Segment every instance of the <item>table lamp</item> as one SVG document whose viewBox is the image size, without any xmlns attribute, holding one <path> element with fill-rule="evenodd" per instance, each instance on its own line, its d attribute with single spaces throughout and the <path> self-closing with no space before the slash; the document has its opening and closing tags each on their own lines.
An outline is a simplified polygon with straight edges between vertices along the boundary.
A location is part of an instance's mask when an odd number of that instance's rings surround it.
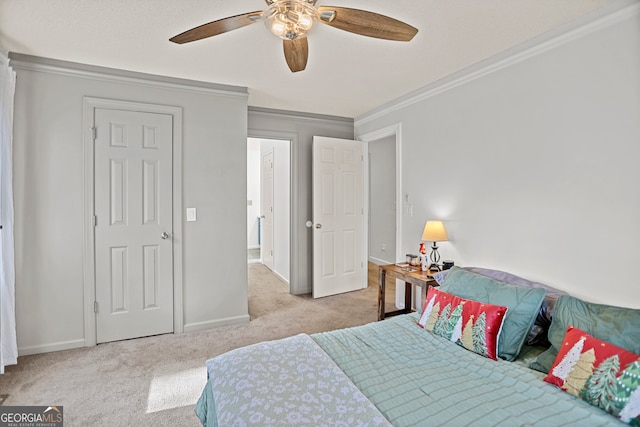
<svg viewBox="0 0 640 427">
<path fill-rule="evenodd" d="M 439 220 L 430 220 L 426 221 L 422 236 L 422 241 L 429 241 L 433 242 L 431 248 L 430 259 L 431 263 L 428 270 L 435 271 L 439 271 L 440 269 L 439 265 L 440 257 L 436 243 L 437 242 L 447 241 L 448 237 L 443 222 Z"/>
</svg>

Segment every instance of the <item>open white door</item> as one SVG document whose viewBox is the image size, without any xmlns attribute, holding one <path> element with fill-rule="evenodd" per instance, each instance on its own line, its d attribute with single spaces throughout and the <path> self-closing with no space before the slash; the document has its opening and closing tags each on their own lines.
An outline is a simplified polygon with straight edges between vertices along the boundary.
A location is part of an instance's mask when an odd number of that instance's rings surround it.
<svg viewBox="0 0 640 427">
<path fill-rule="evenodd" d="M 314 136 L 313 143 L 312 179 L 313 203 L 313 297 L 317 298 L 352 291 L 366 287 L 366 266 L 365 217 L 363 211 L 364 192 L 363 187 L 363 173 L 362 142 Z"/>
</svg>

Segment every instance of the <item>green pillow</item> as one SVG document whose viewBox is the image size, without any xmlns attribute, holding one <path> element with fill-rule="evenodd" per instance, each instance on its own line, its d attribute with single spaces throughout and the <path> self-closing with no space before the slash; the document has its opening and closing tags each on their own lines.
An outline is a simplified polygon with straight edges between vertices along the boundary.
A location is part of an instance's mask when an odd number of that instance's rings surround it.
<svg viewBox="0 0 640 427">
<path fill-rule="evenodd" d="M 514 360 L 517 356 L 537 315 L 546 294 L 545 290 L 541 288 L 530 288 L 507 284 L 457 267 L 453 267 L 442 284 L 440 289 L 448 293 L 464 298 L 495 305 L 504 306 L 508 308 L 498 342 L 498 356 L 509 361 Z"/>
<path fill-rule="evenodd" d="M 636 354 L 640 354 L 640 310 L 590 303 L 568 295 L 559 297 L 556 303 L 548 338 L 551 343 L 551 347 L 537 357 L 529 366 L 533 369 L 543 372 L 548 373 L 556 358 L 559 349 L 562 345 L 568 325 L 582 330 L 596 338 L 610 343 Z"/>
</svg>

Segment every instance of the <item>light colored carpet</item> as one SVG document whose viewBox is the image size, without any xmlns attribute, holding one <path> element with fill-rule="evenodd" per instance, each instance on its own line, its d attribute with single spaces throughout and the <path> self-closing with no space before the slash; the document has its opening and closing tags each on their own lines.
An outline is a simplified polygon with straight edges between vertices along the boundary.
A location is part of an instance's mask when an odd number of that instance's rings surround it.
<svg viewBox="0 0 640 427">
<path fill-rule="evenodd" d="M 194 405 L 206 382 L 205 360 L 234 348 L 266 340 L 277 339 L 301 333 L 314 333 L 364 324 L 377 319 L 377 287 L 370 286 L 363 290 L 315 300 L 308 296 L 293 296 L 288 293 L 288 287 L 261 264 L 249 264 L 249 323 L 178 335 L 171 334 L 104 344 L 95 347 L 29 356 L 19 358 L 18 365 L 7 367 L 5 375 L 0 375 L 0 394 L 7 395 L 4 405 L 64 405 L 65 426 L 198 426 L 199 422 L 193 411 Z"/>
</svg>

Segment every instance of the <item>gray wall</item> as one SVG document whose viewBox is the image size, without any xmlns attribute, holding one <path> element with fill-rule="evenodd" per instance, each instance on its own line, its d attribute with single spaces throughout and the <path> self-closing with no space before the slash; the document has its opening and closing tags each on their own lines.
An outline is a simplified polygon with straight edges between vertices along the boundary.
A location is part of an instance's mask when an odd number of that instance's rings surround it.
<svg viewBox="0 0 640 427">
<path fill-rule="evenodd" d="M 292 176 L 292 214 L 291 218 L 292 232 L 292 242 L 291 249 L 292 257 L 290 287 L 292 294 L 305 294 L 311 292 L 312 259 L 311 254 L 312 247 L 311 230 L 305 226 L 305 222 L 312 219 L 311 175 L 312 153 L 312 142 L 313 136 L 321 136 L 348 139 L 353 139 L 353 120 L 339 117 L 308 114 L 258 108 L 249 108 L 249 136 L 257 138 L 265 138 L 288 139 L 292 141 L 291 150 Z"/>
<path fill-rule="evenodd" d="M 18 73 L 14 130 L 14 172 L 16 223 L 16 303 L 19 352 L 23 355 L 85 346 L 83 278 L 83 225 L 84 213 L 83 190 L 82 108 L 84 96 L 181 107 L 183 111 L 183 206 L 198 208 L 198 221 L 183 224 L 182 258 L 183 264 L 183 325 L 186 332 L 233 323 L 248 321 L 246 251 L 247 234 L 246 207 L 247 129 L 251 128 L 252 136 L 289 139 L 294 142 L 292 171 L 295 175 L 292 218 L 297 218 L 291 250 L 297 249 L 291 271 L 296 275 L 291 280 L 292 292 L 302 294 L 311 292 L 311 247 L 310 234 L 304 224 L 311 214 L 311 142 L 314 135 L 353 139 L 353 120 L 344 118 L 258 109 L 248 114 L 246 89 L 179 80 L 27 56 L 11 53 L 12 64 Z"/>
<path fill-rule="evenodd" d="M 566 28 L 546 40 L 514 50 L 355 119 L 356 136 L 399 123 L 402 127 L 402 194 L 408 194 L 415 214 L 403 217 L 402 248 L 415 253 L 426 218 L 443 218 L 451 241 L 439 244 L 442 257 L 454 259 L 458 265 L 474 265 L 505 270 L 562 288 L 579 297 L 598 302 L 640 308 L 640 288 L 634 264 L 638 261 L 640 236 L 640 96 L 640 7 L 636 1 L 633 6 L 577 28 Z"/>
<path fill-rule="evenodd" d="M 14 154 L 16 264 L 16 303 L 18 343 L 21 355 L 84 346 L 83 255 L 83 97 L 87 96 L 177 106 L 183 108 L 183 206 L 198 208 L 197 222 L 183 223 L 181 247 L 183 255 L 183 323 L 186 332 L 225 324 L 248 321 L 246 247 L 247 94 L 245 88 L 195 83 L 41 59 L 20 55 L 11 55 L 11 63 L 18 73 L 15 101 Z"/>
</svg>

